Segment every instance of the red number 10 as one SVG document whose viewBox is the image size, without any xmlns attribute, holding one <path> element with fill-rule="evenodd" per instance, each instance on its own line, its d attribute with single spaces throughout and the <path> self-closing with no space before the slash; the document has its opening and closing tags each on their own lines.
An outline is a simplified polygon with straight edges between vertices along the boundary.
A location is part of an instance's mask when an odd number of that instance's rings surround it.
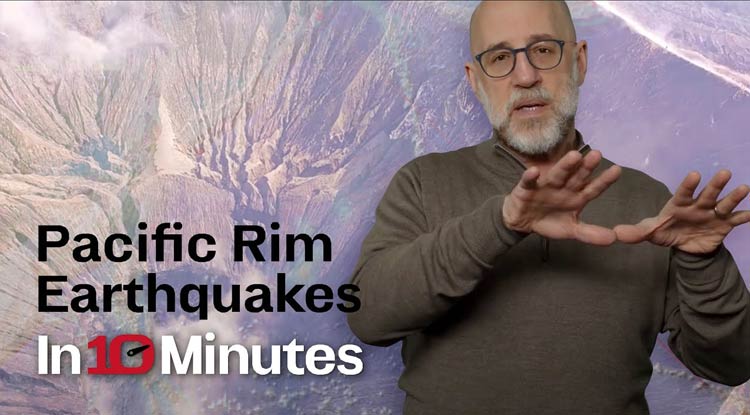
<svg viewBox="0 0 750 415">
<path fill-rule="evenodd" d="M 127 374 L 127 375 L 147 373 L 152 367 L 154 362 L 154 348 L 152 340 L 146 336 L 135 334 L 127 334 L 114 337 L 110 343 L 109 352 L 109 365 L 107 365 L 107 336 L 98 336 L 88 343 L 88 349 L 96 349 L 96 365 L 88 369 L 88 374 Z M 122 345 L 126 342 L 139 342 L 141 346 L 131 350 L 143 355 L 140 366 L 126 366 L 122 364 L 121 356 L 122 354 Z"/>
</svg>

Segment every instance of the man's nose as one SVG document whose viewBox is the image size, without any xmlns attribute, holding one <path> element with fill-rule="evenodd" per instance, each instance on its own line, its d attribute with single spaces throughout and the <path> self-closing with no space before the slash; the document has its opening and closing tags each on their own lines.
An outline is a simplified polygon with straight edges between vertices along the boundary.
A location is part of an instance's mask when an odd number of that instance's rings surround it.
<svg viewBox="0 0 750 415">
<path fill-rule="evenodd" d="M 516 56 L 515 68 L 512 73 L 512 81 L 515 86 L 524 87 L 532 87 L 538 83 L 541 79 L 541 77 L 538 69 L 531 65 L 525 52 L 519 52 Z"/>
</svg>

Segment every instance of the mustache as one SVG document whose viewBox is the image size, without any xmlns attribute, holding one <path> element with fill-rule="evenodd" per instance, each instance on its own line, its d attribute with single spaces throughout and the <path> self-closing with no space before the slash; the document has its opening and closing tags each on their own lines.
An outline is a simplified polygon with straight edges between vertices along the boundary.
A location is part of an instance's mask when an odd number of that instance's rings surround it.
<svg viewBox="0 0 750 415">
<path fill-rule="evenodd" d="M 543 100 L 547 102 L 551 102 L 553 97 L 549 91 L 542 87 L 538 87 L 533 89 L 514 89 L 511 93 L 511 95 L 506 103 L 504 110 L 506 115 L 510 113 L 517 104 L 520 101 L 528 99 L 536 99 Z"/>
</svg>

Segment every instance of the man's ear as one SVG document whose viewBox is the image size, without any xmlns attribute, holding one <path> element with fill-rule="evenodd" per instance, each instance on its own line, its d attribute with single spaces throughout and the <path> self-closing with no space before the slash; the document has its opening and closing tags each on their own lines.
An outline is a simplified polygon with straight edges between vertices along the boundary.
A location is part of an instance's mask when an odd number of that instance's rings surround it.
<svg viewBox="0 0 750 415">
<path fill-rule="evenodd" d="M 587 43 L 584 39 L 578 42 L 579 47 L 578 49 L 578 53 L 576 57 L 577 61 L 577 67 L 579 72 L 578 81 L 578 85 L 580 86 L 584 83 L 585 77 L 587 70 Z"/>
<path fill-rule="evenodd" d="M 466 62 L 465 65 L 465 70 L 467 78 L 472 89 L 476 97 L 477 91 L 476 83 L 477 81 L 474 71 L 473 72 L 472 62 Z"/>
</svg>

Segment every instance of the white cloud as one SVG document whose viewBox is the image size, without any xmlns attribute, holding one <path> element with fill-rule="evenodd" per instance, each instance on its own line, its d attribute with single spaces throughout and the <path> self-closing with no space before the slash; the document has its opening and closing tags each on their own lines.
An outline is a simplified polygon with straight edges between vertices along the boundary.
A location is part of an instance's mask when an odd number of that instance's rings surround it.
<svg viewBox="0 0 750 415">
<path fill-rule="evenodd" d="M 106 4 L 96 3 L 90 5 L 61 3 L 13 2 L 0 2 L 0 48 L 6 59 L 13 59 L 14 55 L 32 56 L 43 59 L 68 67 L 90 67 L 96 65 L 115 67 L 122 63 L 127 54 L 138 48 L 166 46 L 168 42 L 148 24 L 145 18 L 145 6 L 138 3 L 130 3 L 125 6 L 115 3 Z"/>
</svg>

